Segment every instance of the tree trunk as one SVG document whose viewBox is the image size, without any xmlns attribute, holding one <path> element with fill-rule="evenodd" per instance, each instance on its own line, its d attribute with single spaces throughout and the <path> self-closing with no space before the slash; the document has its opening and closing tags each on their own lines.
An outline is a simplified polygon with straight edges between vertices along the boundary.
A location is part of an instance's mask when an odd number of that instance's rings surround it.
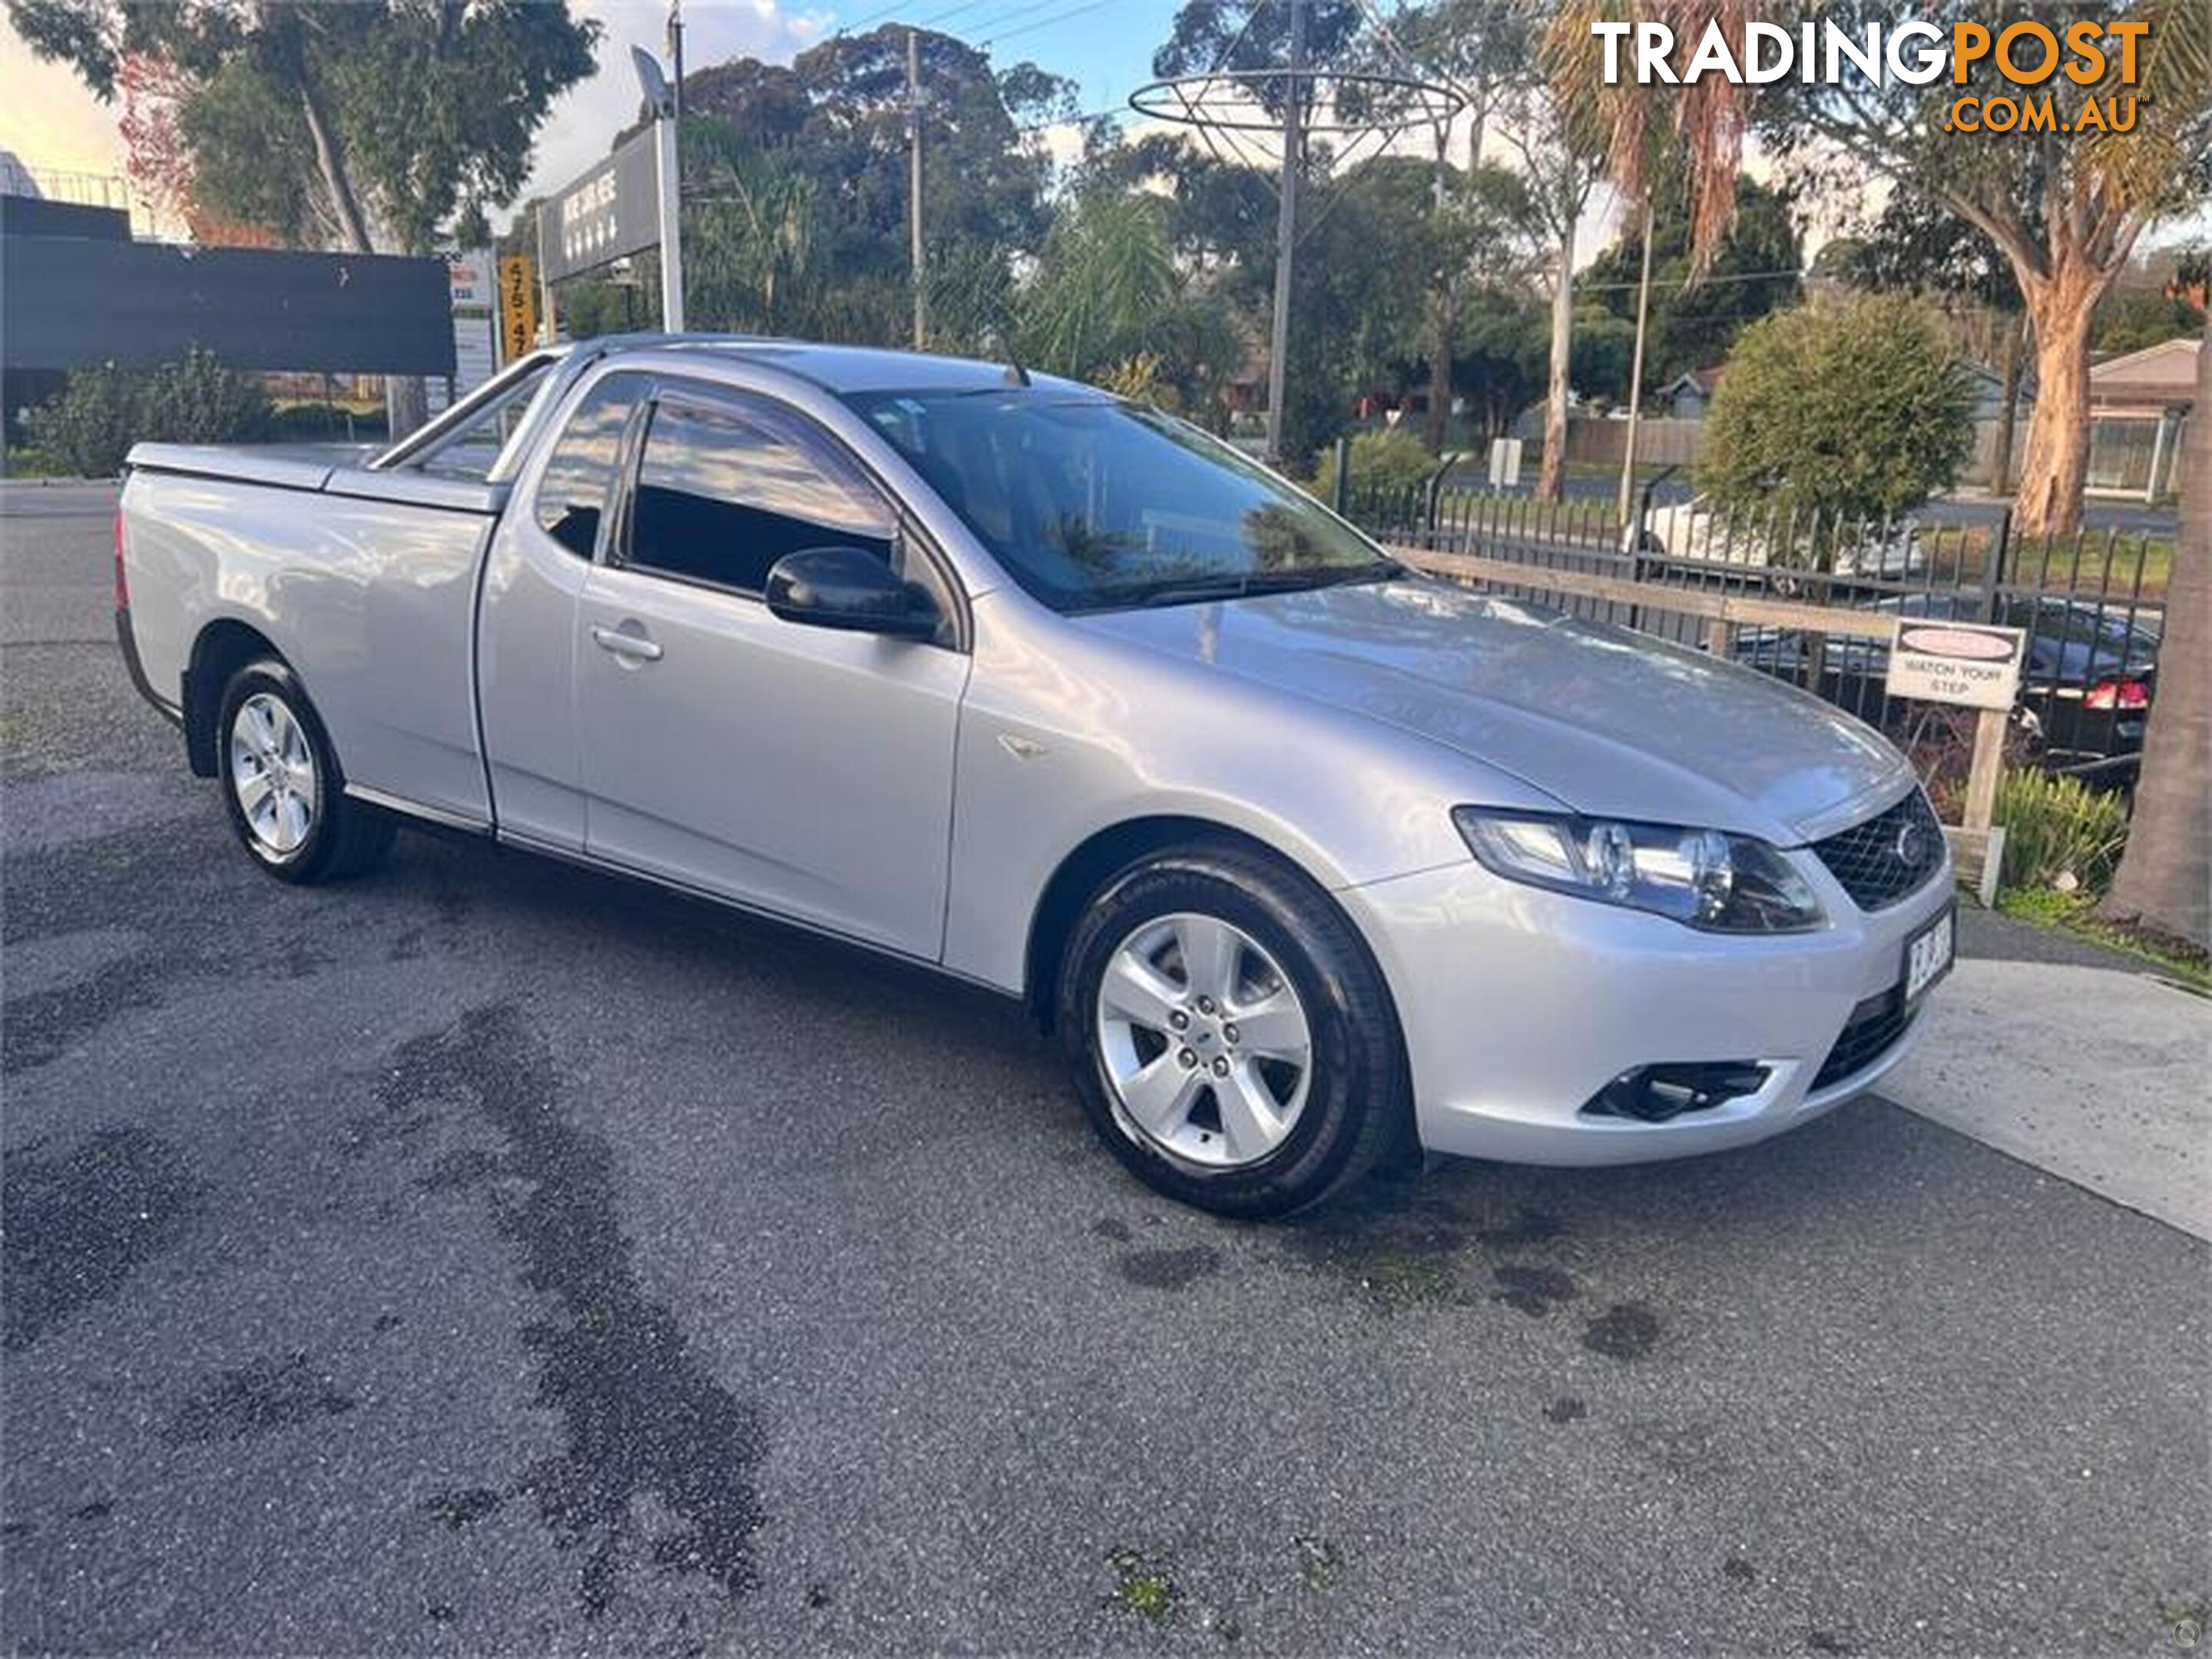
<svg viewBox="0 0 2212 1659">
<path fill-rule="evenodd" d="M 2014 506 L 2015 527 L 2027 534 L 2069 533 L 2079 527 L 2088 450 L 2088 361 L 2091 324 L 2095 306 L 2111 279 L 2078 257 L 2060 258 L 2051 275 L 2022 284 L 2035 337 L 2038 386 Z"/>
<path fill-rule="evenodd" d="M 1452 357 L 1456 332 L 1456 297 L 1449 286 L 1437 298 L 1432 308 L 1434 321 L 1430 350 L 1431 366 L 1424 435 L 1431 453 L 1442 456 L 1448 437 L 1454 386 Z"/>
<path fill-rule="evenodd" d="M 2155 702 L 2151 711 L 2128 841 L 2111 892 L 2100 908 L 2107 917 L 2134 921 L 2212 950 L 2212 337 L 2199 352 L 2195 407 L 2191 414 L 2180 525 L 2169 580 Z"/>
<path fill-rule="evenodd" d="M 1437 273 L 1438 286 L 1431 307 L 1430 372 L 1424 435 L 1431 453 L 1442 455 L 1448 437 L 1453 379 L 1452 356 L 1456 339 L 1456 283 L 1459 273 L 1449 267 L 1448 252 L 1445 264 Z M 1440 223 L 1447 209 L 1449 125 L 1440 125 L 1435 137 L 1436 154 L 1431 206 L 1431 218 Z"/>
<path fill-rule="evenodd" d="M 343 141 L 323 108 L 320 92 L 310 77 L 302 58 L 299 64 L 301 107 L 331 215 L 349 252 L 368 254 L 379 251 L 349 173 Z M 394 443 L 423 426 L 428 418 L 427 386 L 421 376 L 386 376 L 386 387 L 388 438 Z"/>
<path fill-rule="evenodd" d="M 1990 489 L 1992 494 L 2003 495 L 2011 488 L 2011 465 L 2015 443 L 2017 409 L 2022 384 L 2027 330 L 2027 315 L 2024 311 L 2006 319 L 2002 368 L 2002 404 L 1994 439 Z"/>
<path fill-rule="evenodd" d="M 1561 236 L 1552 308 L 1548 392 L 1542 459 L 1536 493 L 1538 499 L 1553 501 L 1563 501 L 1567 441 L 1572 318 L 1572 260 L 1576 234 L 1576 214 L 1569 204 Z"/>
</svg>

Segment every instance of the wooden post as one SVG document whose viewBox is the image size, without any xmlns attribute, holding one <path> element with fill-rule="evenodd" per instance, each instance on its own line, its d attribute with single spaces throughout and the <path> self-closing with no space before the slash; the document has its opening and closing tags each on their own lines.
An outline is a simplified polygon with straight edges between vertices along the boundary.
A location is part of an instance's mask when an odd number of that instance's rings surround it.
<svg viewBox="0 0 2212 1659">
<path fill-rule="evenodd" d="M 1992 825 L 1996 788 L 2001 773 L 2008 710 L 1984 708 L 1978 712 L 1964 815 L 1964 828 L 1985 833 Z"/>
<path fill-rule="evenodd" d="M 1996 796 L 2002 766 L 2002 755 L 2009 710 L 2002 708 L 1984 708 L 1978 712 L 1962 826 L 1971 839 L 1980 842 L 1984 853 L 1978 891 L 1984 906 L 1993 904 L 2001 872 L 2002 836 L 1992 829 Z"/>
</svg>

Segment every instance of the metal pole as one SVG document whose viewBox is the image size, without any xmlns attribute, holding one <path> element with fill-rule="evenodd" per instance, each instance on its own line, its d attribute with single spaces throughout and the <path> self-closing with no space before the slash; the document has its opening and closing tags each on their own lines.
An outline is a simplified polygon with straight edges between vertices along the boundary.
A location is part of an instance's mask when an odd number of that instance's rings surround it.
<svg viewBox="0 0 2212 1659">
<path fill-rule="evenodd" d="M 684 294 L 680 232 L 680 175 L 677 137 L 678 126 L 671 108 L 656 113 L 659 216 L 662 327 L 669 334 L 685 331 Z"/>
<path fill-rule="evenodd" d="M 923 225 L 923 168 L 920 58 L 918 31 L 909 27 L 907 44 L 908 129 L 909 145 L 909 232 L 913 291 L 913 346 L 917 351 L 927 348 L 927 313 Z"/>
<path fill-rule="evenodd" d="M 1629 525 L 1636 458 L 1647 325 L 1655 214 L 1649 201 L 1644 206 L 1643 240 L 1637 317 L 1624 461 L 1618 494 L 1618 518 L 1624 529 Z"/>
<path fill-rule="evenodd" d="M 1271 328 L 1267 447 L 1270 465 L 1284 465 L 1283 439 L 1285 411 L 1285 390 L 1299 186 L 1303 166 L 1303 83 L 1308 0 L 1287 0 L 1290 9 L 1286 94 L 1283 122 L 1283 148 L 1279 215 L 1277 260 Z"/>
<path fill-rule="evenodd" d="M 554 291 L 546 257 L 546 203 L 541 201 L 535 209 L 537 264 L 540 295 L 541 325 L 544 343 L 550 345 L 558 339 Z"/>
<path fill-rule="evenodd" d="M 665 29 L 673 70 L 673 100 L 675 118 L 679 126 L 684 112 L 684 27 L 681 9 L 681 0 L 672 0 Z"/>
</svg>

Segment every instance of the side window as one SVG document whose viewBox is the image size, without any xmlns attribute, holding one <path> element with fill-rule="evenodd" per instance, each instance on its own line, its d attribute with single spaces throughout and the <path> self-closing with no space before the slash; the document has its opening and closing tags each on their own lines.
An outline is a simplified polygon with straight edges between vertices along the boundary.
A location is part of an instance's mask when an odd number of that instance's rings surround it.
<svg viewBox="0 0 2212 1659">
<path fill-rule="evenodd" d="M 586 394 L 556 442 L 538 485 L 536 499 L 537 520 L 544 532 L 580 559 L 592 559 L 620 464 L 623 434 L 643 382 L 638 375 L 610 375 Z"/>
<path fill-rule="evenodd" d="M 861 547 L 892 562 L 896 521 L 878 496 L 830 446 L 794 422 L 765 411 L 757 413 L 671 394 L 656 402 L 647 426 L 630 519 L 629 562 L 642 568 L 758 595 L 772 567 L 786 554 L 840 544 Z"/>
</svg>

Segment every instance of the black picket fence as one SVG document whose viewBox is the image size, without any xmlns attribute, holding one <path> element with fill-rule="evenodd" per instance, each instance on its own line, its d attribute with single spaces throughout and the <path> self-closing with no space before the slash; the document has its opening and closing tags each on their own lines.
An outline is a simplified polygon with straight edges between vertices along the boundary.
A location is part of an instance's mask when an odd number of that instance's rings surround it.
<svg viewBox="0 0 2212 1659">
<path fill-rule="evenodd" d="M 2148 532 L 2093 532 L 2027 538 L 2014 531 L 2008 516 L 1984 524 L 1845 519 L 1769 509 L 1729 512 L 1697 502 L 1654 503 L 1647 487 L 1628 532 L 1619 526 L 1612 501 L 1551 502 L 1447 485 L 1441 478 L 1426 487 L 1382 491 L 1348 483 L 1338 508 L 1379 541 L 1638 582 L 1654 589 L 1654 603 L 1593 598 L 1490 581 L 1484 587 L 1579 616 L 1631 628 L 1705 651 L 1724 651 L 1741 665 L 1790 682 L 1849 710 L 1917 752 L 1961 744 L 1972 713 L 1889 697 L 1886 641 L 1820 629 L 1727 624 L 1664 606 L 1668 590 L 1763 598 L 1884 616 L 1992 623 L 2024 629 L 2028 647 L 2015 719 L 2015 757 L 2110 784 L 2131 782 L 2155 685 L 2170 543 Z"/>
</svg>

